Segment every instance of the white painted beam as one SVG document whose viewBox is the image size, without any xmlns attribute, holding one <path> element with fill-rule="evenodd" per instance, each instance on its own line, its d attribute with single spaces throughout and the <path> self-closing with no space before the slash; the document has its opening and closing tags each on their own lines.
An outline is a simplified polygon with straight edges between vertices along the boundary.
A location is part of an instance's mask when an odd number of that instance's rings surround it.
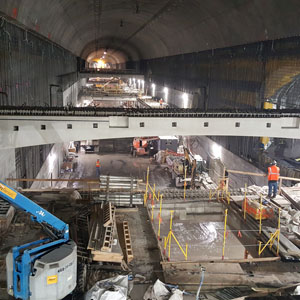
<svg viewBox="0 0 300 300">
<path fill-rule="evenodd" d="M 184 118 L 180 117 L 176 118 L 142 117 L 118 116 L 103 117 L 61 116 L 0 116 L 0 149 L 6 149 L 52 143 L 58 143 L 79 140 L 106 139 L 111 138 L 120 138 L 142 136 L 169 136 L 173 135 L 192 136 L 253 136 L 258 137 L 262 136 L 299 139 L 300 138 L 299 117 L 265 118 Z"/>
</svg>

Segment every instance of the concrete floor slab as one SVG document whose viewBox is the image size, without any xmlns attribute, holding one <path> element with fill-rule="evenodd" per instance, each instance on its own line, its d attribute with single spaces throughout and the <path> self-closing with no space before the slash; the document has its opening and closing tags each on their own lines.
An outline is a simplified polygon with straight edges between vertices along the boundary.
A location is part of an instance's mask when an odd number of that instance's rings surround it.
<svg viewBox="0 0 300 300">
<path fill-rule="evenodd" d="M 172 229 L 175 236 L 183 249 L 185 251 L 185 245 L 188 244 L 188 260 L 195 261 L 193 260 L 208 259 L 222 259 L 223 236 L 224 232 L 224 222 L 198 222 L 195 220 L 173 220 L 173 227 Z M 240 259 L 244 257 L 244 247 L 239 240 L 235 233 L 230 232 L 230 228 L 227 227 L 227 232 L 225 252 L 225 259 Z M 184 255 L 174 240 L 172 238 L 171 249 L 171 261 L 181 261 L 185 259 Z M 169 231 L 169 219 L 164 219 L 163 224 L 161 224 L 161 237 L 167 236 Z M 158 222 L 156 219 L 154 226 L 156 233 L 158 229 Z M 163 247 L 163 242 L 161 242 L 161 246 Z"/>
</svg>

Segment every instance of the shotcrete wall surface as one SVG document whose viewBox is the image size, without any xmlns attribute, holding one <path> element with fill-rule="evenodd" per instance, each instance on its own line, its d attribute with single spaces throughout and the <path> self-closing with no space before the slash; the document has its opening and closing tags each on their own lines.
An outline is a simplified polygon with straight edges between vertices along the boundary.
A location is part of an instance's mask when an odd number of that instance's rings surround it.
<svg viewBox="0 0 300 300">
<path fill-rule="evenodd" d="M 58 77 L 59 75 L 76 72 L 77 66 L 76 56 L 66 50 L 39 36 L 23 29 L 13 24 L 3 20 L 0 31 L 0 105 L 13 105 L 17 106 L 24 105 L 36 105 L 45 106 L 50 105 L 57 106 L 63 106 L 62 99 L 53 95 L 53 103 L 51 103 L 50 95 L 55 89 L 51 90 L 50 85 L 57 85 L 59 90 L 60 81 Z"/>
<path fill-rule="evenodd" d="M 261 170 L 257 168 L 250 163 L 239 157 L 221 146 L 219 146 L 221 150 L 221 156 L 220 158 L 224 165 L 226 169 L 257 173 L 264 174 Z M 201 135 L 196 137 L 186 137 L 185 142 L 189 147 L 194 154 L 198 154 L 204 158 L 202 159 L 208 160 L 211 158 L 216 158 L 213 151 L 214 145 L 218 145 L 210 139 Z M 236 174 L 230 174 L 229 178 L 231 187 L 237 188 L 244 187 L 245 183 L 249 185 L 253 185 L 253 184 L 262 186 L 267 184 L 267 178 L 259 176 L 252 176 Z"/>
<path fill-rule="evenodd" d="M 51 150 L 43 164 L 39 172 L 36 177 L 38 179 L 50 179 L 52 175 L 52 179 L 58 178 L 60 174 L 60 168 L 61 166 L 67 149 L 65 144 L 54 144 Z M 31 188 L 38 189 L 49 187 L 51 186 L 51 182 L 38 182 L 36 181 L 32 183 Z"/>
<path fill-rule="evenodd" d="M 5 182 L 6 180 L 6 178 L 12 178 L 16 177 L 15 155 L 15 151 L 13 150 L 0 150 L 0 159 L 1 165 L 0 180 Z"/>
<path fill-rule="evenodd" d="M 212 108 L 246 108 L 252 107 L 260 108 L 265 99 L 270 99 L 278 103 L 278 106 L 289 107 L 299 107 L 298 97 L 300 88 L 299 76 L 300 72 L 300 37 L 292 37 L 278 40 L 261 42 L 207 51 L 197 52 L 142 61 L 141 68 L 145 72 L 147 81 L 176 90 L 193 94 L 199 93 L 198 107 L 203 109 Z"/>
</svg>

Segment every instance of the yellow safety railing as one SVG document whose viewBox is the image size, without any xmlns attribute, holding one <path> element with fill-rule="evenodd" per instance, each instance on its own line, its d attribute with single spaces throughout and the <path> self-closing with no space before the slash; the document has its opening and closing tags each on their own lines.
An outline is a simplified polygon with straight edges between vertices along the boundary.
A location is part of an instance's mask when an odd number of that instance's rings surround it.
<svg viewBox="0 0 300 300">
<path fill-rule="evenodd" d="M 246 220 L 246 215 L 247 201 L 247 184 L 245 184 L 244 199 L 244 220 Z"/>
<path fill-rule="evenodd" d="M 263 242 L 259 241 L 259 248 L 258 253 L 260 257 L 261 254 L 269 244 L 271 250 L 273 244 L 276 239 L 276 236 L 278 240 L 280 231 L 277 229 L 274 234 L 271 234 L 271 236 L 267 243 L 263 246 L 265 247 L 261 247 Z"/>
<path fill-rule="evenodd" d="M 170 260 L 171 254 L 171 243 L 173 237 L 174 239 L 185 258 L 186 261 L 188 256 L 187 255 L 188 245 L 186 242 L 185 252 L 179 242 L 175 236 L 172 230 L 173 215 L 174 211 L 172 209 L 170 212 L 170 228 L 168 236 L 164 238 L 164 254 L 166 254 L 166 249 L 168 245 L 168 260 Z"/>
<path fill-rule="evenodd" d="M 149 177 L 149 165 L 147 169 L 146 185 L 144 197 L 144 205 L 146 208 L 147 202 L 148 193 Z"/>
<path fill-rule="evenodd" d="M 224 233 L 223 240 L 222 255 L 222 260 L 224 260 L 225 251 L 226 239 L 226 231 L 227 223 L 228 209 L 225 209 L 225 213 L 224 226 Z"/>
<path fill-rule="evenodd" d="M 278 226 L 277 230 L 273 233 L 270 234 L 270 238 L 266 244 L 265 244 L 263 248 L 261 247 L 263 242 L 259 241 L 259 247 L 258 251 L 259 257 L 261 254 L 269 244 L 269 249 L 271 250 L 274 243 L 277 237 L 277 248 L 276 252 L 277 256 L 279 255 L 279 251 L 280 235 L 280 220 L 281 210 L 282 209 L 278 208 Z"/>
<path fill-rule="evenodd" d="M 155 190 L 156 188 L 154 183 L 153 188 L 151 186 L 149 182 L 149 165 L 147 169 L 146 186 L 144 196 L 144 205 L 146 208 L 148 197 L 148 191 L 152 193 L 152 197 L 153 201 L 155 198 L 158 203 L 160 200 L 160 193 L 158 190 L 157 195 Z"/>
<path fill-rule="evenodd" d="M 184 177 L 184 202 L 186 199 L 186 188 L 187 184 L 186 180 L 187 170 L 187 166 L 185 166 Z"/>
<path fill-rule="evenodd" d="M 157 237 L 158 235 L 158 240 L 160 240 L 161 223 L 162 221 L 161 215 L 162 207 L 162 201 L 163 195 L 160 195 L 160 207 L 158 217 L 159 222 L 158 227 L 158 232 Z"/>
</svg>

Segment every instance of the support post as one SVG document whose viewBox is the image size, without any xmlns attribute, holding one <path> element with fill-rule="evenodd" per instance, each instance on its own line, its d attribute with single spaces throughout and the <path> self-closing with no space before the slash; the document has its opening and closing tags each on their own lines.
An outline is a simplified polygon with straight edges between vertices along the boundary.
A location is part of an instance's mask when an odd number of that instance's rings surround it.
<svg viewBox="0 0 300 300">
<path fill-rule="evenodd" d="M 247 201 L 247 196 L 246 198 L 247 190 L 247 184 L 245 184 L 244 200 L 244 220 L 246 220 L 246 215 Z"/>
<path fill-rule="evenodd" d="M 187 170 L 187 166 L 185 166 L 184 179 L 184 202 L 186 199 L 186 178 Z"/>
<path fill-rule="evenodd" d="M 146 208 L 147 203 L 148 193 L 149 177 L 149 165 L 147 168 L 146 184 L 146 186 L 144 198 L 144 205 Z"/>
<path fill-rule="evenodd" d="M 260 215 L 259 230 L 259 235 L 261 235 L 262 227 L 262 195 L 260 195 Z"/>
<path fill-rule="evenodd" d="M 278 208 L 278 230 L 277 245 L 277 257 L 279 254 L 279 250 L 280 234 L 280 220 L 281 208 Z"/>
<path fill-rule="evenodd" d="M 163 195 L 160 195 L 160 204 L 159 217 L 158 232 L 158 240 L 160 240 L 160 234 L 161 220 L 162 203 L 162 199 Z"/>
<path fill-rule="evenodd" d="M 278 191 L 279 195 L 281 195 L 282 181 L 284 179 L 280 178 L 279 181 L 279 187 Z"/>
<path fill-rule="evenodd" d="M 151 211 L 152 209 L 151 216 L 151 220 L 153 223 L 154 217 L 154 201 L 152 198 L 152 200 L 151 207 L 152 205 Z"/>
<path fill-rule="evenodd" d="M 225 212 L 224 228 L 224 232 L 223 243 L 222 256 L 222 260 L 224 260 L 225 251 L 226 239 L 226 231 L 227 219 L 228 209 L 226 209 Z"/>
</svg>

